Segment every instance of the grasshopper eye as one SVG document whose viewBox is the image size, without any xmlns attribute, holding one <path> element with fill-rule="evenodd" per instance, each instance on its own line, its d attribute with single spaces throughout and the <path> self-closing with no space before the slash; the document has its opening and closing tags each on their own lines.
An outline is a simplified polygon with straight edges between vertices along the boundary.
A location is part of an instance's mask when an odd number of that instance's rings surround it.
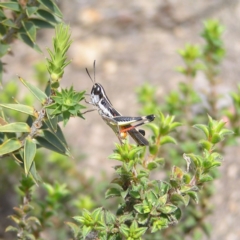
<svg viewBox="0 0 240 240">
<path fill-rule="evenodd" d="M 98 94 L 102 91 L 101 90 L 99 86 L 97 88 L 96 86 L 95 93 Z"/>
<path fill-rule="evenodd" d="M 103 92 L 102 91 L 100 86 L 96 84 L 96 86 L 95 84 L 92 91 L 94 95 L 99 95 Z"/>
</svg>

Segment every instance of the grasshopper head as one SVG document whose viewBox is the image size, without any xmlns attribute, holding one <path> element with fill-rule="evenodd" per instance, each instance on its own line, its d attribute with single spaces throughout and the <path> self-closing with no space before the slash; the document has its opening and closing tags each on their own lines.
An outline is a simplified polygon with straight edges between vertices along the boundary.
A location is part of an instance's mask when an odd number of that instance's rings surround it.
<svg viewBox="0 0 240 240">
<path fill-rule="evenodd" d="M 91 93 L 91 99 L 92 103 L 97 104 L 98 104 L 99 101 L 103 98 L 105 93 L 103 88 L 100 84 L 96 83 L 95 83 L 92 88 Z"/>
</svg>

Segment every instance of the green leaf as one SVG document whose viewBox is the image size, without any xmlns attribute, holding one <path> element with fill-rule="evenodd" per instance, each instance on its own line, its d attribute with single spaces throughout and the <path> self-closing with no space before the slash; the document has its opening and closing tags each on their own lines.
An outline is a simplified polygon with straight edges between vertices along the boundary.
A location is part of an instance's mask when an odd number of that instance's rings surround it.
<svg viewBox="0 0 240 240">
<path fill-rule="evenodd" d="M 22 142 L 20 140 L 14 139 L 9 139 L 4 142 L 4 143 L 0 145 L 0 155 L 4 155 L 5 154 L 11 153 L 21 148 L 22 146 Z"/>
<path fill-rule="evenodd" d="M 28 89 L 43 105 L 46 102 L 47 98 L 48 98 L 46 94 L 38 88 L 30 83 L 26 81 L 20 77 L 19 78 L 19 79 Z"/>
<path fill-rule="evenodd" d="M 152 190 L 150 190 L 146 195 L 148 202 L 152 204 L 150 205 L 155 205 L 157 201 L 158 197 L 156 192 Z"/>
<path fill-rule="evenodd" d="M 149 146 L 149 150 L 152 155 L 156 155 L 159 149 L 158 145 L 154 144 Z"/>
<path fill-rule="evenodd" d="M 160 206 L 164 206 L 166 204 L 168 196 L 169 195 L 165 194 L 158 199 L 158 203 Z"/>
<path fill-rule="evenodd" d="M 123 161 L 122 156 L 121 155 L 117 153 L 115 153 L 111 154 L 108 158 L 114 160 Z"/>
<path fill-rule="evenodd" d="M 34 19 L 32 18 L 28 21 L 31 21 L 36 27 L 41 29 L 44 28 L 54 28 L 54 24 L 44 20 L 40 19 Z"/>
<path fill-rule="evenodd" d="M 55 133 L 59 140 L 66 146 L 68 146 L 68 145 L 65 138 L 63 133 L 59 125 L 57 125 L 57 128 Z"/>
<path fill-rule="evenodd" d="M 124 237 L 128 237 L 129 233 L 129 229 L 127 225 L 123 224 L 121 224 L 119 228 L 119 229 L 121 233 L 121 235 L 122 233 Z"/>
<path fill-rule="evenodd" d="M 203 174 L 200 176 L 199 183 L 209 182 L 207 181 L 212 181 L 213 179 L 213 177 L 207 174 Z"/>
<path fill-rule="evenodd" d="M 69 151 L 68 146 L 65 145 L 64 142 L 61 141 L 56 134 L 48 130 L 43 130 L 36 139 L 37 139 L 38 142 L 40 137 L 41 140 L 41 137 L 45 139 L 46 143 L 47 142 L 54 147 L 54 149 L 58 149 L 57 153 L 58 152 L 65 155 L 72 157 Z M 39 144 L 51 150 L 53 149 L 46 147 L 48 146 L 48 144 L 44 145 L 43 141 L 40 140 Z"/>
<path fill-rule="evenodd" d="M 97 208 L 92 212 L 92 217 L 95 222 L 99 221 L 101 218 L 101 216 L 103 212 L 103 208 L 101 207 Z"/>
<path fill-rule="evenodd" d="M 183 123 L 176 122 L 174 122 L 170 124 L 170 131 L 172 131 L 176 128 L 183 125 L 181 124 Z"/>
<path fill-rule="evenodd" d="M 201 225 L 202 230 L 203 230 L 206 235 L 206 237 L 207 235 L 209 239 L 211 235 L 211 227 L 212 227 L 210 223 L 203 222 Z M 202 237 L 201 238 L 202 240 Z"/>
<path fill-rule="evenodd" d="M 210 151 L 213 145 L 211 142 L 203 140 L 199 141 L 200 144 L 203 148 L 208 150 L 209 151 Z"/>
<path fill-rule="evenodd" d="M 172 204 L 167 204 L 164 206 L 159 208 L 160 211 L 165 214 L 170 214 L 174 212 L 178 209 L 178 207 Z"/>
<path fill-rule="evenodd" d="M 12 226 L 8 226 L 5 230 L 5 232 L 18 232 L 18 228 Z"/>
<path fill-rule="evenodd" d="M 5 19 L 6 17 L 4 12 L 3 9 L 0 8 L 0 19 Z"/>
<path fill-rule="evenodd" d="M 146 127 L 150 128 L 152 131 L 155 137 L 157 137 L 159 134 L 159 127 L 154 123 L 150 123 L 146 124 Z"/>
<path fill-rule="evenodd" d="M 52 23 L 56 23 L 54 24 L 58 23 L 58 22 L 52 13 L 49 12 L 45 10 L 41 9 L 39 9 L 36 13 L 37 15 L 41 17 L 45 20 Z"/>
<path fill-rule="evenodd" d="M 121 196 L 124 200 L 125 199 L 129 192 L 129 189 L 128 189 L 124 191 L 121 191 Z"/>
<path fill-rule="evenodd" d="M 170 184 L 166 182 L 161 182 L 160 185 L 160 194 L 162 195 L 166 194 L 169 190 L 170 186 Z"/>
<path fill-rule="evenodd" d="M 163 136 L 162 138 L 161 136 L 160 145 L 163 145 L 169 143 L 177 144 L 176 140 L 172 137 L 170 136 Z"/>
<path fill-rule="evenodd" d="M 121 196 L 121 191 L 120 193 L 119 189 L 115 188 L 110 188 L 106 191 L 105 196 L 105 198 L 108 199 L 109 198 Z"/>
<path fill-rule="evenodd" d="M 40 183 L 41 179 L 37 173 L 35 162 L 33 162 L 31 168 L 30 167 L 30 172 L 29 172 L 31 176 L 32 176 L 35 183 L 38 184 L 39 181 Z"/>
<path fill-rule="evenodd" d="M 140 227 L 142 228 L 137 228 L 139 229 L 135 230 L 134 238 L 136 239 L 140 239 L 141 236 L 144 235 L 148 228 L 146 227 Z"/>
<path fill-rule="evenodd" d="M 56 134 L 57 133 L 54 133 L 48 130 L 43 130 L 43 134 L 42 137 L 43 135 L 46 139 L 48 141 L 54 145 L 56 147 L 60 149 L 65 149 L 65 152 L 68 152 L 70 155 L 68 147 L 65 143 L 67 141 L 64 141 L 64 142 L 60 140 Z"/>
<path fill-rule="evenodd" d="M 22 21 L 22 24 L 26 32 L 26 33 L 33 43 L 36 41 L 36 28 L 35 26 L 32 22 L 28 22 Z"/>
<path fill-rule="evenodd" d="M 140 204 L 136 204 L 135 203 L 134 208 L 138 213 L 143 214 L 144 212 L 143 205 L 141 202 Z"/>
<path fill-rule="evenodd" d="M 59 149 L 46 140 L 44 137 L 37 136 L 36 138 L 35 138 L 40 146 L 41 147 L 43 147 L 52 151 L 62 154 L 67 156 L 67 154 L 63 151 Z"/>
<path fill-rule="evenodd" d="M 16 2 L 11 2 L 13 1 L 9 2 L 0 3 L 0 7 L 6 8 L 17 12 L 21 11 L 20 5 Z"/>
<path fill-rule="evenodd" d="M 38 2 L 42 4 L 52 12 L 52 13 L 60 18 L 62 18 L 62 14 L 60 10 L 57 6 L 53 1 L 45 0 L 38 0 Z"/>
<path fill-rule="evenodd" d="M 171 202 L 177 205 L 179 202 L 183 203 L 186 207 L 188 204 L 188 202 L 186 202 L 184 197 L 180 194 L 176 193 L 173 193 L 171 196 Z"/>
<path fill-rule="evenodd" d="M 79 228 L 80 227 L 75 224 L 76 223 L 69 222 L 65 222 L 71 229 L 73 233 L 75 238 L 77 238 L 78 234 L 79 234 L 81 229 Z"/>
<path fill-rule="evenodd" d="M 85 239 L 87 235 L 91 232 L 92 228 L 93 227 L 85 226 L 85 224 L 82 228 L 82 234 L 84 238 L 82 239 Z"/>
<path fill-rule="evenodd" d="M 27 6 L 26 9 L 26 13 L 28 17 L 29 17 L 35 13 L 36 13 L 36 11 L 40 8 L 33 6 Z"/>
<path fill-rule="evenodd" d="M 111 211 L 106 211 L 105 209 L 105 217 L 104 215 L 105 219 L 105 223 L 108 224 L 114 224 L 116 221 L 116 215 L 110 212 Z M 132 218 L 130 218 L 132 216 L 131 215 L 129 216 L 128 221 L 129 219 L 129 217 L 131 220 Z"/>
<path fill-rule="evenodd" d="M 226 135 L 230 135 L 234 134 L 234 132 L 228 129 L 222 129 L 219 133 L 221 137 L 225 136 Z"/>
<path fill-rule="evenodd" d="M 148 171 L 149 170 L 152 170 L 158 167 L 160 165 L 158 163 L 154 162 L 150 162 L 147 166 Z"/>
<path fill-rule="evenodd" d="M 130 196 L 136 199 L 140 199 L 141 198 L 141 194 L 139 190 L 140 189 L 136 190 L 133 190 L 129 191 Z"/>
<path fill-rule="evenodd" d="M 85 222 L 85 217 L 81 216 L 76 216 L 72 218 L 74 219 L 74 220 L 82 224 Z M 85 211 L 87 211 L 86 209 Z"/>
<path fill-rule="evenodd" d="M 18 39 L 25 43 L 25 44 L 29 46 L 35 50 L 40 53 L 42 53 L 41 49 L 39 47 L 36 43 L 32 42 L 32 41 L 28 36 L 27 34 L 23 33 L 18 33 L 17 36 Z"/>
<path fill-rule="evenodd" d="M 17 122 L 13 123 L 7 124 L 3 126 L 0 126 L 0 132 L 30 132 L 31 129 L 30 128 L 28 125 L 28 124 L 21 122 Z"/>
<path fill-rule="evenodd" d="M 2 20 L 1 24 L 8 27 L 17 28 L 16 24 L 10 19 L 7 19 L 3 21 Z"/>
<path fill-rule="evenodd" d="M 2 80 L 3 66 L 2 61 L 0 61 L 0 88 L 2 85 Z M 1 55 L 0 57 L 1 59 Z M 0 49 L 0 51 L 1 51 L 1 50 Z"/>
<path fill-rule="evenodd" d="M 159 218 L 161 219 L 157 218 L 159 219 L 154 219 L 155 221 L 154 220 L 152 228 L 151 233 L 153 233 L 157 231 L 162 229 L 167 228 L 168 224 L 168 220 L 164 218 Z"/>
<path fill-rule="evenodd" d="M 39 226 L 41 226 L 41 224 L 40 220 L 36 217 L 31 216 L 27 218 L 27 224 L 33 224 L 33 223 Z"/>
<path fill-rule="evenodd" d="M 129 159 L 134 159 L 136 154 L 143 150 L 143 147 L 136 147 L 131 150 L 130 151 L 128 155 Z"/>
<path fill-rule="evenodd" d="M 207 139 L 209 136 L 209 131 L 206 125 L 200 124 L 195 124 L 193 127 L 202 131 L 203 131 Z"/>
<path fill-rule="evenodd" d="M 121 215 L 117 216 L 119 223 L 123 223 L 127 221 L 131 221 L 132 222 L 134 218 L 132 213 L 127 214 L 126 212 L 125 214 L 120 216 Z M 116 219 L 116 215 L 113 214 L 112 220 L 113 218 L 112 223 L 115 223 Z"/>
<path fill-rule="evenodd" d="M 189 197 L 190 195 L 191 199 L 193 199 L 198 205 L 199 199 L 197 192 L 193 191 L 188 191 L 187 193 Z"/>
<path fill-rule="evenodd" d="M 0 58 L 3 57 L 6 53 L 10 51 L 10 45 L 6 44 L 4 44 L 0 43 Z M 1 68 L 0 71 L 2 71 Z"/>
<path fill-rule="evenodd" d="M 211 139 L 211 141 L 214 145 L 215 144 L 221 141 L 221 138 L 219 134 L 218 133 L 214 133 Z"/>
<path fill-rule="evenodd" d="M 26 105 L 20 104 L 1 104 L 0 102 L 0 106 L 6 108 L 14 110 L 20 112 L 33 116 L 35 116 L 35 113 L 34 108 Z"/>
<path fill-rule="evenodd" d="M 59 119 L 58 116 L 54 117 L 51 117 L 51 111 L 53 110 L 46 108 L 46 113 L 48 120 L 46 121 L 45 122 L 48 127 L 54 132 L 58 131 L 57 130 L 58 123 Z"/>
<path fill-rule="evenodd" d="M 27 138 L 25 139 L 24 150 L 24 167 L 26 176 L 28 176 L 28 175 L 33 163 L 35 155 L 36 155 L 36 145 L 31 138 Z"/>
<path fill-rule="evenodd" d="M 137 221 L 140 225 L 145 225 L 149 220 L 149 214 L 148 213 L 146 214 L 138 214 Z"/>
</svg>

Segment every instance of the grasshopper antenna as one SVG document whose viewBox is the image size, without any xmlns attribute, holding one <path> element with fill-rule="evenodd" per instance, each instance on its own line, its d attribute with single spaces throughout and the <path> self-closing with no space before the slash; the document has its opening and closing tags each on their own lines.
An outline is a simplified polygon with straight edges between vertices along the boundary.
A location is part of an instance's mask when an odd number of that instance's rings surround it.
<svg viewBox="0 0 240 240">
<path fill-rule="evenodd" d="M 94 72 L 94 84 L 96 82 L 95 79 L 96 65 L 96 61 L 95 59 L 93 64 Z"/>
<path fill-rule="evenodd" d="M 86 71 L 89 77 L 93 83 L 94 85 L 95 83 L 95 71 L 96 73 L 95 68 L 96 70 L 95 64 L 96 60 L 95 59 L 93 64 L 94 72 L 94 81 L 92 78 L 87 68 L 86 67 Z"/>
<path fill-rule="evenodd" d="M 95 84 L 92 78 L 91 79 L 91 75 L 89 73 L 88 69 L 86 67 L 86 71 L 89 77 L 93 83 L 94 84 Z"/>
</svg>

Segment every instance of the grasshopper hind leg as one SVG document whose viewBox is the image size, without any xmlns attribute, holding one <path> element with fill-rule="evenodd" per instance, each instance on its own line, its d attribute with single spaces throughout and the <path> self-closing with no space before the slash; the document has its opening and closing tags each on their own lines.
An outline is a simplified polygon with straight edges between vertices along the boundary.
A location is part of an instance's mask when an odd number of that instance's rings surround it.
<svg viewBox="0 0 240 240">
<path fill-rule="evenodd" d="M 141 133 L 144 137 L 145 135 L 145 131 L 142 129 L 137 130 L 140 132 L 138 133 Z"/>
<path fill-rule="evenodd" d="M 138 131 L 134 128 L 128 131 L 128 132 L 130 135 L 134 140 L 137 144 L 137 145 L 142 146 L 148 146 L 149 144 L 148 140 L 143 136 L 143 132 L 144 133 L 146 132 L 143 130 Z"/>
</svg>

